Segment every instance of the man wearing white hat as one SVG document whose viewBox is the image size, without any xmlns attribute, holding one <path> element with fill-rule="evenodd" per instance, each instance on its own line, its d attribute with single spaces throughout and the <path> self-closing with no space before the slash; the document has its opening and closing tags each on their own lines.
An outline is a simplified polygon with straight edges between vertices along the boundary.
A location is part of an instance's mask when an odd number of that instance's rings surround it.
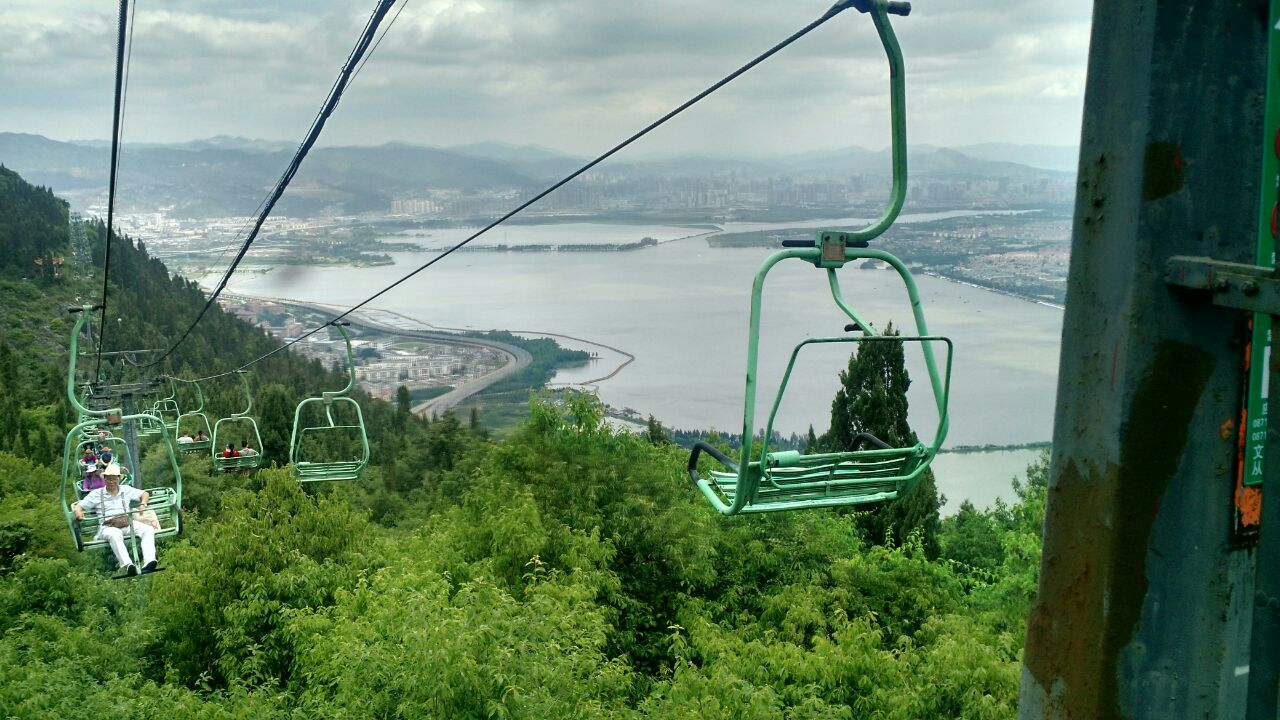
<svg viewBox="0 0 1280 720">
<path fill-rule="evenodd" d="M 119 564 L 127 576 L 138 575 L 138 570 L 134 565 L 125 545 L 124 536 L 126 529 L 139 538 L 144 562 L 141 573 L 149 573 L 157 568 L 154 532 L 153 526 L 128 516 L 130 505 L 136 501 L 140 502 L 138 511 L 146 510 L 150 493 L 130 486 L 120 486 L 121 469 L 117 463 L 112 463 L 103 470 L 104 487 L 93 490 L 78 502 L 71 506 L 77 520 L 83 519 L 85 510 L 98 514 L 101 518 L 96 538 L 107 540 Z"/>
</svg>

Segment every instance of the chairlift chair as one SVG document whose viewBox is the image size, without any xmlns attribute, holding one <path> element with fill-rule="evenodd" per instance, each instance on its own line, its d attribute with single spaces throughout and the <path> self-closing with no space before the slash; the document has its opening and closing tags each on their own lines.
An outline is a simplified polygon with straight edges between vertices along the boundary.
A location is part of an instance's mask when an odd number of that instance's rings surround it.
<svg viewBox="0 0 1280 720">
<path fill-rule="evenodd" d="M 77 438 L 84 434 L 95 435 L 120 425 L 149 423 L 158 427 L 168 459 L 168 467 L 173 476 L 167 483 L 144 488 L 149 494 L 148 511 L 154 512 L 160 527 L 154 534 L 157 539 L 180 534 L 182 529 L 182 478 L 172 441 L 161 418 L 145 413 L 125 414 L 118 408 L 96 410 L 85 407 L 76 396 L 74 384 L 78 338 L 89 311 L 97 308 L 86 306 L 69 310 L 79 315 L 71 334 L 67 395 L 74 410 L 90 419 L 78 423 L 68 432 L 65 445 L 60 500 L 64 515 L 75 546 L 79 551 L 108 545 L 107 540 L 96 537 L 102 518 L 88 512 L 78 521 L 70 506 L 81 497 L 78 490 L 81 478 Z M 139 564 L 138 537 L 128 532 L 130 553 L 135 565 Z M 138 469 L 126 448 L 125 456 L 130 471 L 136 473 Z M 130 510 L 129 517 L 132 522 L 135 511 Z"/>
<path fill-rule="evenodd" d="M 727 515 L 868 504 L 895 499 L 926 471 L 946 437 L 952 346 L 950 339 L 929 334 L 914 281 L 902 261 L 886 251 L 869 249 L 869 242 L 891 227 L 905 200 L 906 180 L 905 107 L 904 70 L 901 52 L 888 19 L 888 14 L 906 15 L 910 6 L 878 0 L 864 0 L 853 5 L 871 15 L 890 65 L 892 146 L 892 185 L 889 204 L 879 219 L 868 228 L 857 231 L 818 231 L 813 241 L 785 241 L 784 249 L 768 257 L 755 275 L 751 299 L 742 444 L 739 458 L 735 461 L 704 441 L 694 444 L 688 466 L 689 477 L 716 510 Z M 777 412 L 801 349 L 814 345 L 869 342 L 903 342 L 917 345 L 922 353 L 939 419 L 932 442 L 895 447 L 867 433 L 860 434 L 857 447 L 845 451 L 807 455 L 794 451 L 770 451 L 768 446 Z M 860 332 L 860 336 L 811 337 L 798 343 L 792 352 L 758 446 L 755 421 L 756 389 L 762 291 L 767 274 L 779 261 L 799 258 L 826 272 L 834 304 L 851 320 L 845 331 Z M 915 323 L 915 336 L 885 336 L 856 314 L 842 296 L 836 272 L 848 263 L 865 259 L 880 260 L 894 268 L 905 284 Z M 704 471 L 698 463 L 704 452 L 728 469 Z M 935 342 L 946 346 L 946 359 L 940 371 L 933 349 Z"/>
<path fill-rule="evenodd" d="M 244 389 L 247 404 L 244 411 L 220 419 L 214 424 L 211 443 L 212 461 L 214 469 L 221 472 L 234 472 L 252 470 L 261 466 L 263 447 L 257 423 L 250 414 L 252 410 L 252 394 L 244 371 L 237 371 Z M 222 457 L 219 452 L 228 435 L 241 438 L 251 433 L 256 454 L 250 456 Z"/>
<path fill-rule="evenodd" d="M 197 395 L 197 407 L 193 410 L 180 414 L 175 429 L 175 434 L 180 435 L 185 427 L 195 426 L 199 431 L 203 431 L 206 440 L 192 440 L 186 443 L 178 442 L 178 449 L 185 453 L 208 453 L 213 446 L 212 435 L 212 429 L 206 415 L 203 411 L 204 405 L 204 398 L 202 390 L 198 382 L 186 380 L 179 378 L 170 378 L 171 382 L 175 381 L 193 384 Z"/>
<path fill-rule="evenodd" d="M 290 461 L 295 477 L 302 482 L 329 481 L 349 481 L 359 479 L 368 463 L 370 451 L 362 414 L 358 403 L 347 395 L 355 386 L 355 367 L 350 338 L 343 323 L 336 322 L 332 324 L 344 338 L 348 360 L 348 383 L 341 391 L 325 392 L 319 397 L 307 398 L 300 402 L 296 409 L 290 445 Z M 324 444 L 322 438 L 350 438 L 358 435 L 359 449 L 351 460 L 314 459 L 314 443 Z M 327 424 L 306 427 L 302 422 L 304 409 L 323 407 Z M 334 409 L 347 406 L 354 411 L 355 424 L 339 424 L 334 416 Z"/>
</svg>

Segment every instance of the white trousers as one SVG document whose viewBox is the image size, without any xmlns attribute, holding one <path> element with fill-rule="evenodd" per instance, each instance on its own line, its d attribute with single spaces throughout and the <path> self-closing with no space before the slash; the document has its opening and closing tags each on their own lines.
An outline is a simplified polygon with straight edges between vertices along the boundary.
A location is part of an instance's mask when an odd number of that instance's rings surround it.
<svg viewBox="0 0 1280 720">
<path fill-rule="evenodd" d="M 124 568 L 133 562 L 126 546 L 125 537 L 125 529 L 105 526 L 99 528 L 98 537 L 107 539 L 120 567 Z M 140 540 L 144 565 L 156 559 L 154 528 L 148 524 L 134 520 L 131 529 L 131 534 L 136 535 Z"/>
</svg>

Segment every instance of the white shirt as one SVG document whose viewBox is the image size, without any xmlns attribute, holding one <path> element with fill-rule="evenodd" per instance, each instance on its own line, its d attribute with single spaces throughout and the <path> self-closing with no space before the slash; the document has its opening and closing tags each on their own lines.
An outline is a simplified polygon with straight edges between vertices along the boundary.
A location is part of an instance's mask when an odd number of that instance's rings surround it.
<svg viewBox="0 0 1280 720">
<path fill-rule="evenodd" d="M 132 502 L 141 500 L 144 491 L 125 485 L 120 485 L 117 494 L 110 495 L 105 487 L 92 490 L 77 503 L 84 511 L 99 514 L 104 517 L 125 514 Z"/>
<path fill-rule="evenodd" d="M 188 444 L 193 442 L 192 438 L 188 436 L 182 436 L 177 439 L 178 444 Z"/>
</svg>

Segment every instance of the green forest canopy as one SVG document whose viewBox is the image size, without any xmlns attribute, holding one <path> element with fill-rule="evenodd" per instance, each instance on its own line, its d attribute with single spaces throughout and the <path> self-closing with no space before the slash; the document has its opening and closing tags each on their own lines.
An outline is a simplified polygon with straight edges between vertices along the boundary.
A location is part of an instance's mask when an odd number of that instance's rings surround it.
<svg viewBox="0 0 1280 720">
<path fill-rule="evenodd" d="M 159 548 L 165 572 L 133 581 L 111 582 L 106 552 L 76 554 L 56 503 L 62 435 L 71 420 L 59 385 L 57 345 L 68 331 L 60 308 L 93 286 L 91 262 L 60 280 L 0 277 L 6 333 L 0 344 L 0 712 L 9 717 L 334 717 L 514 717 L 1008 718 L 1015 715 L 1024 621 L 1037 584 L 1046 461 L 1031 467 L 1014 504 L 979 510 L 968 504 L 938 527 L 936 560 L 919 531 L 887 541 L 868 535 L 862 515 L 819 512 L 723 519 L 702 504 L 683 473 L 687 454 L 655 433 L 643 437 L 611 430 L 592 397 L 532 401 L 528 417 L 510 437 L 498 441 L 450 414 L 430 423 L 392 405 L 362 397 L 374 449 L 372 465 L 362 482 L 305 490 L 279 467 L 248 475 L 211 475 L 206 459 L 184 458 L 188 531 Z M 163 342 L 204 301 L 198 287 L 169 273 L 140 246 L 121 239 L 111 253 L 132 281 L 112 294 L 126 344 Z M 264 430 L 264 452 L 279 462 L 294 404 L 304 393 L 341 384 L 321 366 L 281 353 L 254 375 L 255 402 Z M 272 347 L 263 333 L 216 311 L 176 358 L 179 372 Z M 239 409 L 239 388 L 208 388 L 215 415 Z M 102 228 L 89 229 L 99 263 Z"/>
</svg>

